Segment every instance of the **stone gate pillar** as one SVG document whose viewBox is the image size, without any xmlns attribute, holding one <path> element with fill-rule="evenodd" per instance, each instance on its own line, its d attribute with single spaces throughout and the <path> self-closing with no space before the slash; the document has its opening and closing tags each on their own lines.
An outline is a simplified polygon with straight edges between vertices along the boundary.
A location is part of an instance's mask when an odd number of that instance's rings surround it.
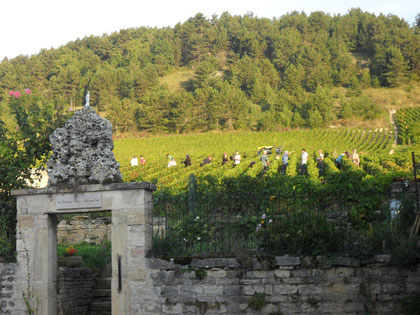
<svg viewBox="0 0 420 315">
<path fill-rule="evenodd" d="M 152 192 L 156 188 L 152 184 L 143 182 L 117 183 L 106 185 L 86 185 L 71 189 L 65 188 L 52 187 L 41 189 L 31 189 L 12 191 L 17 197 L 17 260 L 16 283 L 14 287 L 14 296 L 21 300 L 16 301 L 16 314 L 26 314 L 29 308 L 34 314 L 43 315 L 57 315 L 57 244 L 56 215 L 66 213 L 83 213 L 103 211 L 112 211 L 112 314 L 118 315 L 129 314 L 135 314 L 129 308 L 131 298 L 136 298 L 133 290 L 145 280 L 145 256 L 152 245 L 152 213 L 153 209 Z"/>
<path fill-rule="evenodd" d="M 13 191 L 13 194 L 17 196 L 17 239 L 16 243 L 17 255 L 16 283 L 14 289 L 14 296 L 18 299 L 16 302 L 16 314 L 27 314 L 30 310 L 36 314 L 40 314 L 51 315 L 56 314 L 57 306 L 57 243 L 56 220 L 55 215 L 50 214 L 55 207 L 55 199 L 53 195 L 47 194 L 41 190 L 29 189 L 25 190 Z"/>
</svg>

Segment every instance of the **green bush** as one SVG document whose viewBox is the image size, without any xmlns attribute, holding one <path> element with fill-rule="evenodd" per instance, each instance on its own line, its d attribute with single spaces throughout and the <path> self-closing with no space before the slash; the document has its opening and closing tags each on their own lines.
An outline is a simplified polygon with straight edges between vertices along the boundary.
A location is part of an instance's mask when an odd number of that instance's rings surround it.
<svg viewBox="0 0 420 315">
<path fill-rule="evenodd" d="M 74 244 L 73 247 L 78 250 L 77 256 L 83 256 L 82 266 L 89 268 L 93 270 L 98 271 L 102 270 L 107 264 L 111 262 L 111 243 L 107 242 L 102 245 L 92 245 L 84 243 L 80 244 Z M 58 257 L 64 257 L 66 252 L 65 250 L 69 245 L 60 244 L 57 249 L 58 251 Z"/>
</svg>

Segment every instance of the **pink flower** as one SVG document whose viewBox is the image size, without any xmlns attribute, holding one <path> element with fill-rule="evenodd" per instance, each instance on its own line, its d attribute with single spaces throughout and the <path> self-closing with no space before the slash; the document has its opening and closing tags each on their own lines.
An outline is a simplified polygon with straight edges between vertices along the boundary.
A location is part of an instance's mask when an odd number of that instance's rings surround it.
<svg viewBox="0 0 420 315">
<path fill-rule="evenodd" d="M 14 96 L 14 91 L 10 91 L 9 94 L 10 96 Z"/>
<path fill-rule="evenodd" d="M 16 128 L 16 130 L 19 130 L 20 129 L 18 125 Z"/>
<path fill-rule="evenodd" d="M 21 95 L 19 91 L 15 91 L 14 93 L 14 97 L 17 98 L 19 98 Z"/>
<path fill-rule="evenodd" d="M 26 90 L 25 88 L 25 93 L 30 94 L 31 94 L 31 91 L 28 87 Z"/>
</svg>

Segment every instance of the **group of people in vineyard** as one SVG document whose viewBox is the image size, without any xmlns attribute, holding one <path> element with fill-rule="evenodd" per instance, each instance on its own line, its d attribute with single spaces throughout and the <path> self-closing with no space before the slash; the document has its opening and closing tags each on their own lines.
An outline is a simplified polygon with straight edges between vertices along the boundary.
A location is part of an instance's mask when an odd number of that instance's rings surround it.
<svg viewBox="0 0 420 315">
<path fill-rule="evenodd" d="M 335 160 L 335 164 L 338 170 L 340 170 L 343 162 L 343 158 L 346 157 L 351 160 L 358 168 L 360 165 L 360 158 L 358 153 L 356 149 L 354 149 L 352 155 L 347 151 L 340 154 Z M 308 177 L 308 161 L 309 155 L 304 147 L 301 151 L 301 161 L 300 174 Z M 325 168 L 324 158 L 324 154 L 322 150 L 318 150 L 318 155 L 316 159 L 319 177 L 323 177 Z M 281 155 L 282 161 L 282 172 L 285 176 L 289 163 L 289 157 L 295 151 L 288 152 L 287 150 Z M 276 155 L 276 159 L 280 159 L 280 154 Z"/>
<path fill-rule="evenodd" d="M 347 150 L 339 155 L 335 160 L 335 164 L 338 170 L 341 170 L 344 158 L 347 158 L 352 161 L 358 168 L 360 164 L 360 157 L 355 148 L 351 155 Z M 275 149 L 277 154 L 275 157 L 276 160 L 282 159 L 282 174 L 286 175 L 290 157 L 295 151 L 290 151 L 285 150 L 283 153 L 281 146 Z M 308 163 L 309 155 L 304 147 L 301 151 L 300 174 L 306 177 L 308 176 Z M 235 167 L 241 163 L 241 156 L 237 150 L 230 158 L 226 152 L 223 153 L 221 165 L 227 164 L 230 160 L 233 161 L 232 166 Z M 324 154 L 322 150 L 318 150 L 318 155 L 316 159 L 317 167 L 319 171 L 319 177 L 323 177 L 325 168 L 324 158 Z M 264 150 L 261 155 L 259 152 L 259 158 L 262 164 L 263 168 L 262 174 L 265 174 L 268 170 L 270 163 L 267 150 Z M 143 156 L 140 156 L 140 161 L 135 155 L 131 160 L 131 166 L 145 165 L 146 161 Z M 169 168 L 177 165 L 174 156 L 167 154 L 168 163 L 167 167 Z M 191 156 L 186 153 L 186 158 L 181 162 L 186 167 L 192 166 Z M 212 156 L 207 156 L 200 164 L 200 166 L 204 166 L 213 162 Z M 252 167 L 257 163 L 252 160 L 248 166 Z"/>
<path fill-rule="evenodd" d="M 140 162 L 140 165 L 145 165 L 146 163 L 146 161 L 143 156 L 140 156 L 140 160 L 136 157 L 138 156 L 133 156 L 133 157 L 130 162 L 130 165 L 133 166 L 138 166 Z"/>
<path fill-rule="evenodd" d="M 233 167 L 237 166 L 241 161 L 241 157 L 238 151 L 237 150 L 234 156 L 228 157 L 227 153 L 225 151 L 222 157 L 222 163 L 220 164 L 224 165 L 227 164 L 229 160 L 233 160 Z M 200 164 L 201 167 L 212 163 L 214 161 L 213 160 L 212 156 L 206 156 Z M 188 154 L 186 154 L 186 159 L 180 162 L 186 167 L 188 167 L 192 165 L 191 156 Z M 176 166 L 177 165 L 175 159 L 172 155 L 167 154 L 166 157 L 167 157 L 169 161 L 168 163 L 168 167 Z"/>
</svg>

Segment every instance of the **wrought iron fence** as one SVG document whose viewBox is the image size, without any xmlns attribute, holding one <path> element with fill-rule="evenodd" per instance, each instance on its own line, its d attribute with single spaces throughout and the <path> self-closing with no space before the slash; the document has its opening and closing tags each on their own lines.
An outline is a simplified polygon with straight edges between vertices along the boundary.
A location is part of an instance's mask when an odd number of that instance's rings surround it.
<svg viewBox="0 0 420 315">
<path fill-rule="evenodd" d="M 384 193 L 367 192 L 363 194 L 340 196 L 333 196 L 321 193 L 314 194 L 299 192 L 288 195 L 272 195 L 256 194 L 250 189 L 248 194 L 227 194 L 222 191 L 204 192 L 189 191 L 183 194 L 173 195 L 158 191 L 154 198 L 154 218 L 153 255 L 164 257 L 189 256 L 235 256 L 244 251 L 261 254 L 280 254 L 309 255 L 330 253 L 362 256 L 391 250 L 396 233 L 405 233 L 413 221 L 415 215 L 419 210 L 418 200 L 414 192 L 403 191 Z"/>
</svg>

